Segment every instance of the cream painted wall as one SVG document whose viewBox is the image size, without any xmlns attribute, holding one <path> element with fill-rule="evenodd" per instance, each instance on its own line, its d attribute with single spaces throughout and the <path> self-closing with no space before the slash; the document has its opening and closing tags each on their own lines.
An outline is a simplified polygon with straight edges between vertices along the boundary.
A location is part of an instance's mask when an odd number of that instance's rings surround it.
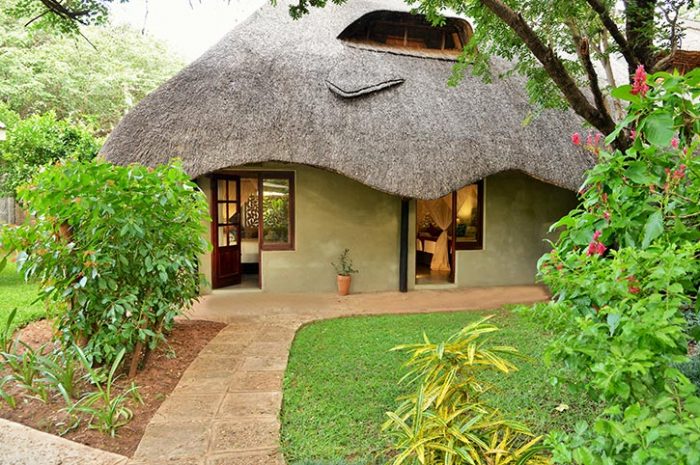
<svg viewBox="0 0 700 465">
<path fill-rule="evenodd" d="M 351 292 L 365 292 L 398 289 L 400 198 L 377 191 L 343 176 L 318 169 L 304 166 L 296 166 L 296 190 L 295 213 L 296 242 L 294 251 L 262 251 L 263 290 L 277 292 L 328 292 L 337 290 L 335 273 L 330 263 L 335 261 L 344 248 L 349 248 L 352 261 L 360 273 L 353 275 Z"/>
<path fill-rule="evenodd" d="M 548 245 L 543 241 L 547 237 L 550 225 L 556 221 L 576 205 L 576 197 L 574 193 L 536 180 L 520 172 L 507 172 L 488 177 L 485 181 L 484 234 L 484 249 L 477 251 L 457 251 L 455 284 L 460 287 L 531 284 L 535 283 L 536 263 L 540 256 L 548 251 Z"/>
</svg>

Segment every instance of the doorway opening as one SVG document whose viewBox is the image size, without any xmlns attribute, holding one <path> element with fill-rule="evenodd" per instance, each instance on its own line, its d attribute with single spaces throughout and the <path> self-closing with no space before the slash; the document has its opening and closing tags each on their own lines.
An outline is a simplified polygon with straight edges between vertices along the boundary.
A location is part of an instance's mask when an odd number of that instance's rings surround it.
<svg viewBox="0 0 700 465">
<path fill-rule="evenodd" d="M 240 288 L 248 288 L 253 289 L 261 287 L 260 264 L 259 223 L 259 198 L 258 177 L 245 177 L 241 176 L 240 180 L 241 186 L 241 277 Z"/>
<path fill-rule="evenodd" d="M 212 264 L 212 274 L 213 288 L 234 286 L 238 289 L 256 289 L 262 287 L 262 251 L 294 250 L 294 174 L 290 172 L 276 172 L 238 171 L 215 174 L 212 179 L 212 191 L 214 198 L 211 213 L 213 222 L 212 239 L 214 246 Z"/>
<path fill-rule="evenodd" d="M 416 200 L 416 285 L 450 284 L 455 282 L 457 250 L 479 250 L 483 248 L 483 199 L 484 193 L 483 180 L 434 200 Z"/>
<path fill-rule="evenodd" d="M 451 243 L 454 236 L 452 220 L 453 214 L 453 195 L 449 194 L 438 199 L 432 200 L 417 200 L 416 211 L 416 284 L 445 284 L 454 282 L 454 250 Z"/>
</svg>

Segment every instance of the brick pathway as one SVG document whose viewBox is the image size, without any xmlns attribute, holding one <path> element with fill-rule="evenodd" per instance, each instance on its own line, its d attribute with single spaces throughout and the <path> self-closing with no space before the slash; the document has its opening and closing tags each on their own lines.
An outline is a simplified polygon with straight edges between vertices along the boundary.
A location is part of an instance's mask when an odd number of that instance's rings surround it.
<svg viewBox="0 0 700 465">
<path fill-rule="evenodd" d="M 279 414 L 282 398 L 282 380 L 290 347 L 296 331 L 302 324 L 320 319 L 362 314 L 407 313 L 496 308 L 505 304 L 534 302 L 547 297 L 540 287 L 525 286 L 520 287 L 413 292 L 408 294 L 388 293 L 359 295 L 343 298 L 327 295 L 297 294 L 283 295 L 258 292 L 233 293 L 229 291 L 218 292 L 203 299 L 192 314 L 192 318 L 204 318 L 227 322 L 228 326 L 209 343 L 186 371 L 177 387 L 160 408 L 149 425 L 130 465 L 285 465 L 279 450 Z"/>
</svg>

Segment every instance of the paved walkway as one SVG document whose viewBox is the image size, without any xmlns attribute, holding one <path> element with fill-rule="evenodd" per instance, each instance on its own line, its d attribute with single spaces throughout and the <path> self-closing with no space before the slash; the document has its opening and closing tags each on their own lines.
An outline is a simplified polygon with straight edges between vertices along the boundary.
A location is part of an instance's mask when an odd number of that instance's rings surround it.
<svg viewBox="0 0 700 465">
<path fill-rule="evenodd" d="M 56 436 L 36 430 L 20 424 L 0 419 L 0 464 L 5 465 L 126 465 L 128 458 L 93 448 Z"/>
<path fill-rule="evenodd" d="M 535 286 L 501 288 L 421 291 L 404 294 L 394 293 L 360 294 L 342 298 L 326 294 L 271 294 L 260 292 L 218 291 L 202 300 L 190 315 L 196 319 L 207 319 L 229 323 L 203 350 L 187 370 L 173 392 L 162 405 L 149 425 L 130 465 L 285 465 L 279 450 L 279 414 L 282 398 L 282 380 L 290 347 L 296 331 L 304 324 L 315 320 L 345 316 L 393 313 L 413 313 L 496 308 L 506 304 L 529 303 L 545 299 L 547 295 L 543 289 Z"/>
</svg>

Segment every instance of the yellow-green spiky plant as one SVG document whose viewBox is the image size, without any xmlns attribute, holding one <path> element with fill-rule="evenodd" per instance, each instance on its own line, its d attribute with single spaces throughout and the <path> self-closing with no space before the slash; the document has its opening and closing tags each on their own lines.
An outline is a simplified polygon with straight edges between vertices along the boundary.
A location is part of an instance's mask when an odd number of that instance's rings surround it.
<svg viewBox="0 0 700 465">
<path fill-rule="evenodd" d="M 481 400 L 482 395 L 493 386 L 481 379 L 481 374 L 489 370 L 507 374 L 518 369 L 508 358 L 522 357 L 514 347 L 490 345 L 485 335 L 499 331 L 496 326 L 486 322 L 492 317 L 487 317 L 467 326 L 444 342 L 432 343 L 424 333 L 424 343 L 397 346 L 391 350 L 411 353 L 406 365 L 410 371 L 399 381 L 417 385 L 416 393 L 399 398 L 401 402 L 396 411 L 387 413 L 388 419 L 382 428 L 393 436 L 393 457 L 390 465 L 536 465 L 550 463 L 540 443 L 540 437 L 534 437 L 525 425 L 505 419 L 498 410 Z"/>
</svg>

